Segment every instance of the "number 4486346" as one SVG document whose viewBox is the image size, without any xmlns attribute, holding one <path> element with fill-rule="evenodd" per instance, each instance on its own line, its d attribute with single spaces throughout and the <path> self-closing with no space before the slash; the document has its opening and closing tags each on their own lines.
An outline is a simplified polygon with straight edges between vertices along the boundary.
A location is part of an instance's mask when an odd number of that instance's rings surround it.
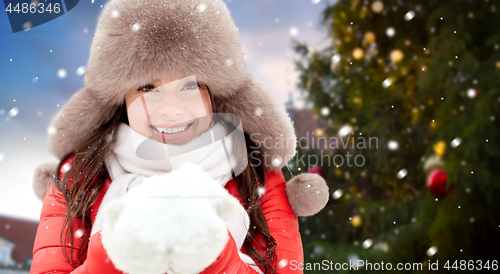
<svg viewBox="0 0 500 274">
<path fill-rule="evenodd" d="M 452 269 L 459 270 L 498 270 L 498 261 L 496 260 L 491 260 L 493 261 L 488 260 L 483 262 L 482 260 L 459 260 L 451 261 L 447 260 L 444 266 L 444 268 L 448 270 Z M 449 265 L 452 264 L 451 266 Z"/>
<path fill-rule="evenodd" d="M 42 13 L 46 12 L 53 13 L 51 12 L 58 13 L 61 11 L 59 3 L 55 3 L 52 8 L 52 3 L 49 3 L 45 8 L 44 3 L 37 3 L 39 4 L 33 3 L 30 4 L 26 3 L 22 3 L 21 7 L 19 2 L 12 10 L 12 3 L 9 3 L 8 7 L 7 5 L 6 11 L 10 13 L 14 12 L 21 13 Z"/>
</svg>

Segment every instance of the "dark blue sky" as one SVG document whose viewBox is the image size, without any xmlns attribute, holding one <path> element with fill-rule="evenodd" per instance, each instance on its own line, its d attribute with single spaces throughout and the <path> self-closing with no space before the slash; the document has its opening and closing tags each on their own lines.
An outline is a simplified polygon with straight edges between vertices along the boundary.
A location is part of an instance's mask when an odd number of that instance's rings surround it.
<svg viewBox="0 0 500 274">
<path fill-rule="evenodd" d="M 47 152 L 47 128 L 50 122 L 71 95 L 84 86 L 84 75 L 77 75 L 78 68 L 86 66 L 97 19 L 107 1 L 95 0 L 80 1 L 74 9 L 62 16 L 44 24 L 22 32 L 12 33 L 6 11 L 0 11 L 0 184 L 0 214 L 14 215 L 37 220 L 41 209 L 41 203 L 36 199 L 32 189 L 32 178 L 34 169 L 41 163 L 57 160 Z M 307 42 L 309 46 L 320 48 L 326 46 L 330 41 L 326 39 L 326 31 L 319 26 L 319 14 L 330 1 L 322 0 L 317 5 L 308 0 L 233 0 L 226 2 L 240 34 L 249 72 L 264 82 L 283 104 L 288 98 L 288 93 L 292 92 L 297 101 L 299 94 L 295 87 L 297 74 L 294 70 L 293 60 L 296 56 L 291 47 L 292 27 L 299 31 L 293 38 Z M 57 74 L 62 70 L 66 71 L 66 75 L 63 79 Z M 19 113 L 12 117 L 14 113 L 17 108 Z"/>
</svg>

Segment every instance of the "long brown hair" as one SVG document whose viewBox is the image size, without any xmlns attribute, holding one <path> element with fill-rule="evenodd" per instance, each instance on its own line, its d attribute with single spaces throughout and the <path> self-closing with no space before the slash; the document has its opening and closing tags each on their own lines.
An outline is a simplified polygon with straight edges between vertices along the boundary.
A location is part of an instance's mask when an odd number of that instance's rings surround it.
<svg viewBox="0 0 500 274">
<path fill-rule="evenodd" d="M 70 167 L 61 180 L 57 171 L 55 179 L 67 203 L 66 213 L 61 234 L 61 246 L 66 260 L 75 268 L 82 264 L 82 259 L 88 248 L 88 241 L 84 241 L 90 236 L 91 228 L 90 208 L 97 198 L 109 175 L 104 164 L 107 155 L 112 152 L 114 135 L 120 123 L 128 121 L 125 103 L 117 107 L 114 117 L 109 121 L 91 132 L 78 146 L 74 153 L 68 155 L 59 161 L 58 172 L 68 156 L 75 155 Z M 263 266 L 266 274 L 276 272 L 276 263 L 272 264 L 276 257 L 276 242 L 270 233 L 266 220 L 260 205 L 259 187 L 264 187 L 265 181 L 265 171 L 261 165 L 257 165 L 255 160 L 250 156 L 256 146 L 245 132 L 245 140 L 247 151 L 248 164 L 242 173 L 234 178 L 242 201 L 250 220 L 250 224 L 247 235 L 243 244 L 245 251 L 259 266 Z M 74 238 L 75 232 L 72 224 L 76 218 L 80 221 L 85 230 L 81 243 L 78 247 L 74 247 Z M 72 247 L 78 250 L 78 257 L 76 263 L 73 257 L 73 252 L 68 255 L 68 250 L 63 243 L 67 243 L 69 238 Z M 209 90 L 213 112 L 217 112 L 215 101 Z M 259 237 L 265 241 L 264 245 L 260 242 Z M 265 254 L 262 255 L 258 250 Z"/>
</svg>

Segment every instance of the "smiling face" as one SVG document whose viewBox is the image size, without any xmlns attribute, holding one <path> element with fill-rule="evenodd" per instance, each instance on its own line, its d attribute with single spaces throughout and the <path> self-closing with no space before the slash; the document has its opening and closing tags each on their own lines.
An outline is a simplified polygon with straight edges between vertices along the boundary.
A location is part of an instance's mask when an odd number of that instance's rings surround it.
<svg viewBox="0 0 500 274">
<path fill-rule="evenodd" d="M 130 90 L 125 97 L 129 125 L 136 131 L 144 136 L 166 144 L 177 145 L 183 145 L 188 143 L 194 138 L 206 131 L 210 127 L 212 108 L 210 95 L 207 87 L 199 84 L 196 80 L 195 76 L 190 76 L 185 78 L 174 80 L 165 78 L 157 80 L 151 83 Z"/>
</svg>

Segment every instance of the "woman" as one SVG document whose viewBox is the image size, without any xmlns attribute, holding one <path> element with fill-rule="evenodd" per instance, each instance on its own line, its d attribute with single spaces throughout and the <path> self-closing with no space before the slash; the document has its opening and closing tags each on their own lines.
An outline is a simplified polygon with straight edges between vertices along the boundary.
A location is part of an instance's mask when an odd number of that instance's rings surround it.
<svg viewBox="0 0 500 274">
<path fill-rule="evenodd" d="M 188 161 L 203 167 L 231 194 L 239 200 L 249 218 L 249 224 L 238 249 L 237 240 L 229 227 L 229 237 L 223 249 L 201 273 L 291 273 L 289 261 L 303 262 L 302 246 L 298 229 L 297 215 L 312 215 L 324 207 L 328 198 L 328 188 L 319 176 L 311 174 L 296 176 L 287 184 L 280 169 L 295 155 L 296 139 L 292 125 L 283 108 L 258 80 L 246 72 L 245 65 L 237 30 L 225 5 L 220 0 L 200 1 L 165 1 L 113 0 L 107 4 L 100 17 L 92 45 L 85 80 L 85 87 L 74 95 L 51 124 L 49 143 L 50 150 L 60 161 L 55 172 L 44 166 L 39 169 L 57 175 L 54 182 L 49 175 L 44 184 L 40 178 L 34 187 L 44 203 L 35 243 L 31 273 L 123 273 L 115 260 L 110 260 L 99 229 L 101 204 L 111 199 L 110 188 L 124 186 L 125 191 L 138 185 L 151 174 L 170 173 L 181 161 L 166 153 L 157 168 L 148 164 L 160 160 L 155 158 L 160 151 L 151 147 L 168 145 L 174 152 L 176 147 L 183 147 L 202 142 L 220 124 L 229 132 L 236 132 L 238 124 L 213 114 L 222 113 L 239 117 L 246 165 L 239 162 L 231 166 L 230 171 L 217 175 L 211 171 L 210 166 L 220 167 L 226 165 L 225 159 L 219 159 L 195 157 L 198 150 L 192 150 Z M 214 151 L 224 151 L 228 157 L 227 149 L 235 148 L 230 154 L 236 159 L 243 155 L 237 140 L 226 144 L 223 138 L 209 146 Z M 135 157 L 129 166 L 123 162 L 132 158 L 119 155 L 124 151 L 121 140 L 133 141 L 135 136 L 143 141 L 134 145 Z M 194 88 L 190 98 L 185 92 Z"/>
</svg>

